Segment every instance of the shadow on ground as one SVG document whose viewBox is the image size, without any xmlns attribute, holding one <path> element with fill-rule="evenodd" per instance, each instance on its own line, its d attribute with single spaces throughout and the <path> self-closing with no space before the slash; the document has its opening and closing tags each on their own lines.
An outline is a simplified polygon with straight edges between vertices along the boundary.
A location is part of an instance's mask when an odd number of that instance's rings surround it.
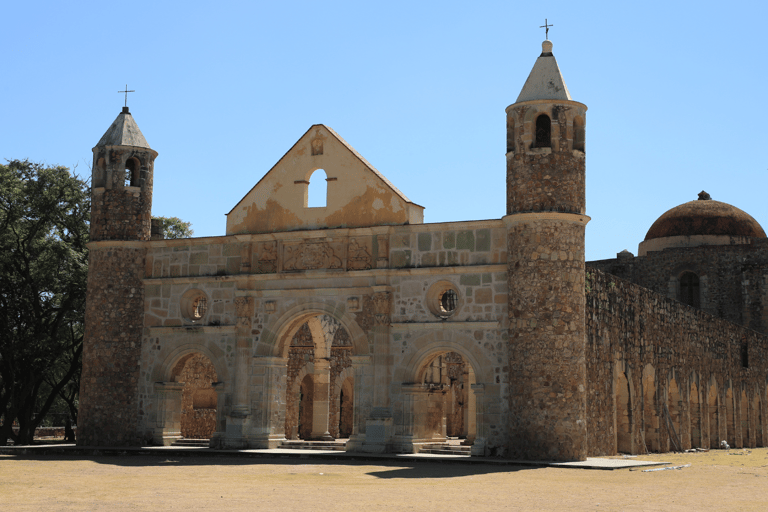
<svg viewBox="0 0 768 512">
<path fill-rule="evenodd" d="M 275 465 L 287 467 L 317 466 L 374 467 L 378 469 L 365 474 L 384 479 L 454 478 L 496 473 L 509 473 L 524 470 L 533 470 L 537 468 L 506 465 L 502 466 L 487 464 L 461 464 L 450 461 L 430 460 L 402 463 L 389 460 L 351 460 L 347 461 L 325 460 L 309 457 L 268 457 L 248 458 L 227 456 L 213 457 L 209 456 L 203 457 L 146 454 L 142 453 L 121 455 L 76 455 L 52 454 L 44 455 L 24 454 L 0 455 L 0 465 L 4 461 L 91 461 L 95 463 L 124 467 L 150 467 L 169 466 L 184 467 L 207 466 L 240 466 Z"/>
</svg>

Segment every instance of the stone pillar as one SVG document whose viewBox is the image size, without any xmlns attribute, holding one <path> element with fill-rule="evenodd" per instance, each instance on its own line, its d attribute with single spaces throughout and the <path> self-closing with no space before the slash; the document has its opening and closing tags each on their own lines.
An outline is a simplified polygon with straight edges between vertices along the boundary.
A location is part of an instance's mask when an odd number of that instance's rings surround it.
<svg viewBox="0 0 768 512">
<path fill-rule="evenodd" d="M 471 450 L 471 455 L 476 456 L 485 456 L 486 437 L 485 432 L 485 389 L 484 384 L 472 384 L 471 389 L 474 396 L 475 408 L 476 408 L 475 421 L 476 428 L 474 441 Z"/>
<path fill-rule="evenodd" d="M 359 451 L 364 443 L 365 435 L 365 419 L 367 416 L 367 407 L 364 405 L 370 403 L 370 389 L 365 375 L 366 369 L 370 367 L 371 361 L 370 356 L 351 356 L 353 375 L 354 373 L 353 382 L 354 389 L 353 398 L 353 431 L 346 445 L 346 451 Z"/>
<path fill-rule="evenodd" d="M 248 401 L 249 381 L 248 376 L 250 357 L 252 346 L 252 338 L 251 334 L 253 311 L 253 297 L 237 296 L 235 300 L 236 327 L 235 369 L 232 406 L 227 416 L 226 429 L 223 445 L 228 448 L 240 449 L 248 446 L 247 434 L 250 412 L 250 405 Z"/>
<path fill-rule="evenodd" d="M 415 384 L 403 384 L 401 388 L 402 402 L 402 408 L 400 418 L 399 433 L 394 440 L 394 451 L 401 453 L 414 453 L 417 451 L 414 446 L 415 433 L 414 426 L 415 419 L 414 408 L 417 395 L 422 393 L 422 386 Z"/>
<path fill-rule="evenodd" d="M 182 392 L 184 387 L 184 383 L 171 382 L 155 382 L 154 387 L 157 403 L 157 412 L 156 425 L 153 434 L 153 440 L 154 444 L 162 446 L 169 446 L 175 441 L 181 438 L 181 424 Z"/>
<path fill-rule="evenodd" d="M 314 362 L 313 387 L 313 414 L 312 431 L 309 437 L 313 440 L 320 440 L 329 441 L 333 439 L 329 432 L 328 426 L 329 420 L 330 376 L 330 361 L 327 359 L 320 359 L 316 358 Z"/>
<path fill-rule="evenodd" d="M 287 358 L 266 357 L 253 357 L 252 362 L 253 374 L 252 378 L 253 402 L 251 421 L 248 436 L 248 446 L 252 448 L 277 448 L 285 438 L 285 423 L 287 368 Z"/>
</svg>

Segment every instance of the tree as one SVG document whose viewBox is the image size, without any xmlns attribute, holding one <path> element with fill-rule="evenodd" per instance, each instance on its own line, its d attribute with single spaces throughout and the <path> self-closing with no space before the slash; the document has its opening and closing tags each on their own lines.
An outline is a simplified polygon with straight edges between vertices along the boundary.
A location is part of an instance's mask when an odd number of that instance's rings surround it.
<svg viewBox="0 0 768 512">
<path fill-rule="evenodd" d="M 153 219 L 162 220 L 162 230 L 165 238 L 168 239 L 189 238 L 193 236 L 194 232 L 191 227 L 191 223 L 183 221 L 177 217 L 153 217 Z"/>
<path fill-rule="evenodd" d="M 88 184 L 61 166 L 49 167 L 31 162 L 14 160 L 0 166 L 0 334 L 0 445 L 5 445 L 10 437 L 16 444 L 32 443 L 35 430 L 55 403 L 67 402 L 71 415 L 76 415 L 77 395 L 83 345 L 83 324 L 86 294 L 88 225 L 90 210 Z M 18 434 L 11 428 L 15 421 L 18 425 Z"/>
</svg>

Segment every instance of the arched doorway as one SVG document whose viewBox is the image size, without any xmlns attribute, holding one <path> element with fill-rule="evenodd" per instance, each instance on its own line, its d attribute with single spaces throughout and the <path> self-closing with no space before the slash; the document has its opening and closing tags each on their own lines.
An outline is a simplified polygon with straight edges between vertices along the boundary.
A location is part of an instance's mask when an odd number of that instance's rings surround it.
<svg viewBox="0 0 768 512">
<path fill-rule="evenodd" d="M 213 385 L 218 379 L 212 362 L 204 354 L 194 353 L 181 358 L 174 367 L 173 374 L 174 382 L 183 383 L 181 402 L 180 432 L 183 439 L 192 439 L 209 440 L 216 431 L 217 403 L 217 396 Z"/>
<path fill-rule="evenodd" d="M 715 449 L 719 447 L 720 443 L 720 418 L 718 406 L 719 401 L 717 385 L 713 378 L 711 381 L 708 393 L 708 404 L 709 426 L 709 447 Z"/>
<path fill-rule="evenodd" d="M 725 395 L 726 407 L 726 437 L 728 444 L 732 447 L 737 447 L 736 440 L 736 427 L 735 418 L 734 395 L 731 383 L 728 381 Z"/>
<path fill-rule="evenodd" d="M 691 379 L 690 398 L 690 408 L 691 430 L 691 448 L 698 448 L 702 447 L 702 430 L 701 411 L 698 387 L 697 386 L 694 378 Z"/>
<path fill-rule="evenodd" d="M 348 438 L 352 430 L 353 391 L 354 385 L 351 369 L 352 364 L 353 344 L 347 331 L 338 320 L 327 314 L 311 316 L 303 320 L 290 339 L 287 362 L 285 433 L 286 439 L 325 440 L 339 439 L 342 429 Z"/>
<path fill-rule="evenodd" d="M 415 388 L 417 395 L 413 401 L 413 433 L 414 443 L 456 441 L 464 441 L 470 445 L 477 435 L 476 413 L 477 414 L 476 402 L 472 387 L 476 382 L 474 369 L 467 359 L 458 352 L 446 351 L 433 354 L 423 363 L 417 375 L 418 381 Z"/>
</svg>

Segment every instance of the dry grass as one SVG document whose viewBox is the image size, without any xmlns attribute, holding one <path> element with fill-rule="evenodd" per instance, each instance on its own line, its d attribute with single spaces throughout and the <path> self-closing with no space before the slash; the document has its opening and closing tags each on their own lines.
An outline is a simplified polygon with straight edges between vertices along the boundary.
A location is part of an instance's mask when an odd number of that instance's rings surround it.
<svg viewBox="0 0 768 512">
<path fill-rule="evenodd" d="M 414 510 L 435 512 L 448 510 L 768 510 L 768 449 L 754 449 L 638 457 L 649 460 L 665 460 L 677 465 L 691 463 L 691 467 L 678 470 L 647 472 L 623 470 L 608 471 L 428 463 L 313 462 L 309 459 L 259 459 L 145 456 L 103 457 L 64 457 L 0 456 L 0 507 L 4 510 L 254 510 L 353 510 L 360 512 L 376 510 Z"/>
</svg>

